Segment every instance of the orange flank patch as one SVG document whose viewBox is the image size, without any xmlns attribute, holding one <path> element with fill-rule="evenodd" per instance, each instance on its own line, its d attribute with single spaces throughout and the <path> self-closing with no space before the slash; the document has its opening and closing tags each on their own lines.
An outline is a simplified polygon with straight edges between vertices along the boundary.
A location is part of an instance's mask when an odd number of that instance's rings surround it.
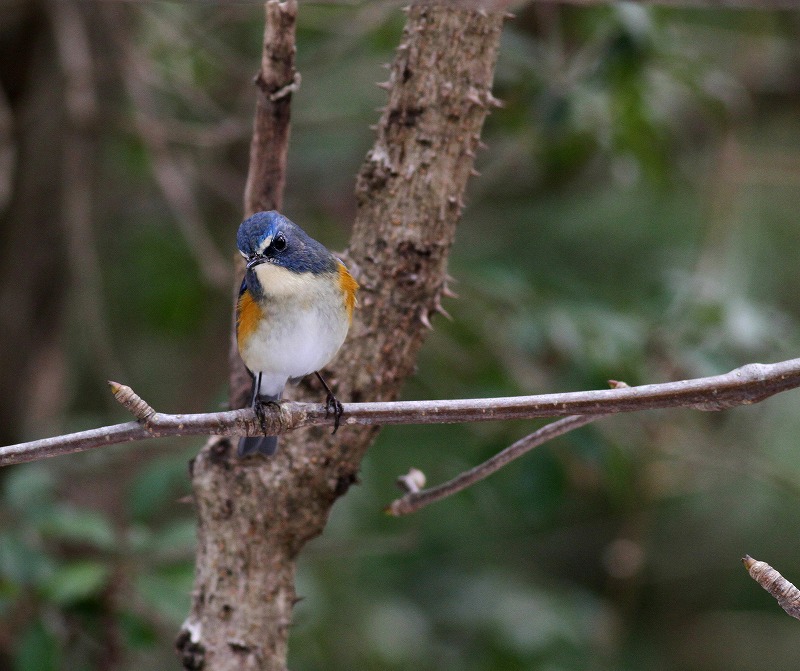
<svg viewBox="0 0 800 671">
<path fill-rule="evenodd" d="M 356 301 L 356 292 L 359 286 L 347 269 L 340 261 L 338 265 L 339 281 L 339 287 L 344 295 L 345 305 L 349 319 L 352 320 L 352 316 Z"/>
<path fill-rule="evenodd" d="M 249 291 L 245 290 L 239 298 L 237 312 L 237 341 L 240 352 L 246 343 L 257 328 L 259 323 L 263 316 L 263 312 Z"/>
</svg>

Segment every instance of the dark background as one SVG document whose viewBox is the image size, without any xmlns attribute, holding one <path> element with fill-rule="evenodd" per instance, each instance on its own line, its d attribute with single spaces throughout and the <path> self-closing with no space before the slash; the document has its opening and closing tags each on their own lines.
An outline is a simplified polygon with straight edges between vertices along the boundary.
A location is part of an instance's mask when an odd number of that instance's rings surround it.
<svg viewBox="0 0 800 671">
<path fill-rule="evenodd" d="M 453 322 L 437 318 L 405 398 L 478 397 L 604 388 L 609 377 L 637 384 L 717 374 L 751 361 L 777 361 L 799 355 L 800 12 L 647 9 L 633 4 L 596 8 L 517 4 L 503 39 L 494 92 L 506 105 L 491 115 L 450 266 L 459 298 L 445 301 Z M 800 580 L 797 391 L 755 406 L 708 414 L 683 409 L 609 418 L 545 446 L 475 487 L 406 519 L 389 519 L 380 509 L 397 495 L 394 478 L 416 465 L 435 483 L 453 476 L 535 429 L 537 422 L 386 428 L 366 459 L 360 484 L 336 506 L 327 532 L 309 547 L 301 564 L 290 660 L 292 669 L 795 670 L 800 629 L 747 575 L 738 560 L 746 552 Z M 239 224 L 264 17 L 261 3 L 0 1 L 0 444 L 129 420 L 104 385 L 107 378 L 125 382 L 164 413 L 218 410 L 224 404 L 235 229 Z M 203 441 L 187 439 L 122 445 L 0 471 L 0 667 L 23 671 L 176 668 L 171 642 L 187 612 L 192 580 L 195 524 L 186 465 Z M 353 183 L 385 94 L 373 84 L 384 79 L 405 18 L 396 2 L 301 2 L 297 60 L 304 82 L 295 97 L 285 213 L 334 250 L 345 246 L 354 212 Z"/>
</svg>

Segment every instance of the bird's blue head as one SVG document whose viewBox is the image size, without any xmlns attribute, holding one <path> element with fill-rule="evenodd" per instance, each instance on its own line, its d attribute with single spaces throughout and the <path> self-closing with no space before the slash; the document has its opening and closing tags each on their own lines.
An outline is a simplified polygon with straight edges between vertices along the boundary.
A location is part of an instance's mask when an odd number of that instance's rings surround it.
<svg viewBox="0 0 800 671">
<path fill-rule="evenodd" d="M 302 229 L 287 218 L 275 211 L 256 213 L 240 225 L 237 236 L 237 245 L 246 262 L 248 271 L 253 270 L 258 266 L 265 263 L 273 264 L 295 273 L 308 273 L 317 274 L 337 271 L 337 260 L 326 247 L 306 234 Z"/>
</svg>

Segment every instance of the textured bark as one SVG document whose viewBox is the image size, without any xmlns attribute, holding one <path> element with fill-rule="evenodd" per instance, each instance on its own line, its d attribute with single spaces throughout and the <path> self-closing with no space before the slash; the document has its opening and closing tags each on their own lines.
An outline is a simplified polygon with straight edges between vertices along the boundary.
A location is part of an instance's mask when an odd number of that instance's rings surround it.
<svg viewBox="0 0 800 671">
<path fill-rule="evenodd" d="M 436 5 L 414 5 L 390 72 L 388 104 L 378 126 L 378 136 L 361 169 L 357 185 L 358 211 L 347 261 L 362 287 L 351 335 L 328 375 L 342 400 L 388 400 L 396 398 L 406 377 L 412 372 L 432 312 L 436 311 L 446 279 L 446 265 L 483 121 L 493 100 L 490 89 L 503 18 L 502 13 Z M 287 636 L 295 597 L 294 584 L 295 558 L 306 542 L 322 532 L 332 505 L 356 480 L 361 459 L 376 435 L 377 426 L 343 427 L 335 437 L 319 426 L 285 435 L 275 458 L 236 459 L 230 440 L 210 441 L 193 463 L 193 483 L 199 518 L 197 569 L 192 610 L 177 643 L 186 669 L 286 669 Z"/>
</svg>

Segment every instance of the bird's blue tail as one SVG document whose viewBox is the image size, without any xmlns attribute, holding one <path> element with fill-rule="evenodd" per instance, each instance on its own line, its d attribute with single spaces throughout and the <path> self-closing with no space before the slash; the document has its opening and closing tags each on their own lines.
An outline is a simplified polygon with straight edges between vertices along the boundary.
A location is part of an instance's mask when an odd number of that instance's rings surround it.
<svg viewBox="0 0 800 671">
<path fill-rule="evenodd" d="M 240 439 L 238 447 L 238 456 L 243 457 L 258 452 L 266 456 L 271 456 L 277 451 L 278 443 L 278 436 L 264 436 L 262 437 L 244 437 Z"/>
</svg>

